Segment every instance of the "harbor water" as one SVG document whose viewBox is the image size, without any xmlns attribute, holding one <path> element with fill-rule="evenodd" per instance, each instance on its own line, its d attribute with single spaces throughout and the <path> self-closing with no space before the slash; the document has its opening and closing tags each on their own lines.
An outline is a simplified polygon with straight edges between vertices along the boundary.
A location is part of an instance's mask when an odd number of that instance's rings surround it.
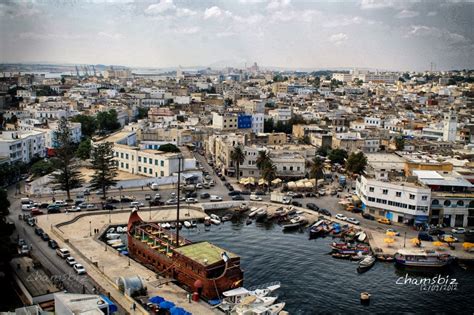
<svg viewBox="0 0 474 315">
<path fill-rule="evenodd" d="M 226 222 L 218 226 L 213 225 L 207 232 L 201 223 L 197 229 L 181 229 L 181 235 L 193 241 L 207 240 L 241 256 L 241 265 L 244 270 L 245 287 L 276 281 L 281 281 L 281 288 L 277 291 L 281 300 L 286 302 L 285 310 L 293 314 L 381 312 L 400 313 L 412 312 L 441 313 L 474 313 L 474 270 L 465 270 L 458 266 L 453 266 L 443 271 L 422 272 L 396 268 L 393 263 L 377 262 L 370 270 L 361 274 L 357 273 L 357 262 L 335 259 L 328 255 L 330 249 L 329 244 L 334 240 L 330 237 L 309 240 L 307 231 L 284 233 L 278 224 L 256 224 L 246 225 L 245 219 L 232 222 Z M 370 305 L 360 305 L 360 293 L 365 291 L 371 294 Z M 440 283 L 438 287 L 431 285 L 435 282 Z"/>
</svg>

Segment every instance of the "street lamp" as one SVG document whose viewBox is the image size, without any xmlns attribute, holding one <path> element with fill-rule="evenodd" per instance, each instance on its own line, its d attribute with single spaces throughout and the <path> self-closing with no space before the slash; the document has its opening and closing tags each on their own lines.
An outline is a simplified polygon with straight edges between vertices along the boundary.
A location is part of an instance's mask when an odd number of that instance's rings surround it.
<svg viewBox="0 0 474 315">
<path fill-rule="evenodd" d="M 120 185 L 119 190 L 120 193 L 119 197 L 121 208 L 122 209 L 123 209 L 122 198 L 122 191 L 123 187 L 121 186 Z"/>
<path fill-rule="evenodd" d="M 149 219 L 151 222 L 151 201 L 149 201 Z"/>
<path fill-rule="evenodd" d="M 91 221 L 89 221 L 90 227 L 90 236 L 92 236 L 92 230 L 91 225 Z"/>
</svg>

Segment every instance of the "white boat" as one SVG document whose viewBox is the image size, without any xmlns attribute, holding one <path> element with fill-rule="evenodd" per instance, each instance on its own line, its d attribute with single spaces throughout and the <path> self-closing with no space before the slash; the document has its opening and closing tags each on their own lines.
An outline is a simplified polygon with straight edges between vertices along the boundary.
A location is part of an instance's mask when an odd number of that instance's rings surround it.
<svg viewBox="0 0 474 315">
<path fill-rule="evenodd" d="M 360 242 L 364 242 L 367 236 L 365 232 L 360 232 L 360 234 L 358 236 L 358 241 Z"/>
<path fill-rule="evenodd" d="M 250 210 L 252 211 L 249 213 L 249 217 L 251 218 L 255 216 L 261 209 L 262 211 L 262 208 L 258 208 L 254 210 Z M 253 207 L 252 209 L 254 209 Z"/>
<path fill-rule="evenodd" d="M 359 262 L 359 267 L 357 267 L 361 270 L 365 270 L 371 268 L 374 264 L 376 260 L 377 259 L 373 256 L 370 255 L 366 257 Z"/>
<path fill-rule="evenodd" d="M 107 233 L 106 236 L 107 239 L 112 240 L 120 238 L 121 234 L 115 233 Z"/>
<path fill-rule="evenodd" d="M 229 311 L 238 304 L 240 304 L 246 297 L 251 296 L 255 296 L 256 298 L 260 298 L 262 302 L 268 303 L 277 299 L 273 297 L 270 299 L 262 299 L 281 287 L 280 282 L 272 282 L 270 283 L 252 287 L 248 290 L 245 288 L 241 287 L 223 292 L 222 294 L 224 298 L 219 306 L 223 311 Z"/>
<path fill-rule="evenodd" d="M 186 228 L 191 228 L 192 226 L 191 222 L 187 221 L 184 221 L 183 223 Z"/>
<path fill-rule="evenodd" d="M 266 309 L 268 307 L 273 304 L 277 299 L 277 297 L 260 297 L 255 296 L 251 295 L 250 296 L 244 297 L 240 303 L 235 306 L 232 310 L 235 314 L 240 315 L 248 315 L 255 314 L 254 311 L 255 310 L 262 307 Z"/>
<path fill-rule="evenodd" d="M 448 265 L 453 262 L 454 258 L 448 254 L 434 252 L 430 252 L 423 250 L 399 249 L 394 256 L 396 263 L 403 266 L 416 267 L 433 267 L 437 268 L 444 267 Z"/>
<path fill-rule="evenodd" d="M 166 223 L 162 223 L 161 226 L 162 228 L 166 229 L 170 229 L 171 227 L 171 225 L 169 223 L 165 222 Z"/>
<path fill-rule="evenodd" d="M 196 220 L 192 220 L 191 223 L 191 227 L 195 228 L 196 226 L 197 228 L 197 221 Z"/>
<path fill-rule="evenodd" d="M 221 224 L 221 220 L 219 219 L 214 218 L 210 218 L 210 219 L 209 221 L 214 224 L 217 225 Z"/>
<path fill-rule="evenodd" d="M 252 308 L 251 314 L 258 315 L 277 315 L 282 311 L 286 304 L 284 303 L 286 302 L 282 302 L 280 303 L 274 304 L 270 306 L 266 307 L 258 306 L 253 309 Z"/>
<path fill-rule="evenodd" d="M 316 222 L 310 227 L 317 227 L 322 224 L 325 220 L 320 220 Z"/>
<path fill-rule="evenodd" d="M 107 231 L 107 233 L 114 233 L 115 232 L 115 228 L 111 227 L 113 228 L 109 228 Z"/>
<path fill-rule="evenodd" d="M 116 243 L 109 245 L 114 248 L 118 248 L 124 246 L 124 245 L 121 241 L 120 243 Z"/>
<path fill-rule="evenodd" d="M 118 239 L 111 239 L 113 240 L 108 240 L 107 243 L 108 244 L 110 245 L 118 243 L 122 243 L 122 240 Z"/>
</svg>

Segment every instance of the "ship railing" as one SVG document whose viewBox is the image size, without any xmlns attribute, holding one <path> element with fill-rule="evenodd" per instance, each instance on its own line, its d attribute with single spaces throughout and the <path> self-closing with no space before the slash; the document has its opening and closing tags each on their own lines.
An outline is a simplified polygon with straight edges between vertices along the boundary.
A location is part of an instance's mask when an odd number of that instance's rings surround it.
<svg viewBox="0 0 474 315">
<path fill-rule="evenodd" d="M 282 284 L 278 281 L 274 281 L 276 282 L 271 282 L 263 284 L 250 287 L 246 290 L 251 291 L 260 290 L 265 289 L 271 286 L 279 286 Z"/>
</svg>

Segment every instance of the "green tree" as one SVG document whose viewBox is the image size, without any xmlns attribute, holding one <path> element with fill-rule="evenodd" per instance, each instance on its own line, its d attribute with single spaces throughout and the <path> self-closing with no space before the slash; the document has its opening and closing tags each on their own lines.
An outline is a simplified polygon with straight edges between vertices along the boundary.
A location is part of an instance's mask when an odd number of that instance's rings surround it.
<svg viewBox="0 0 474 315">
<path fill-rule="evenodd" d="M 274 120 L 271 118 L 264 120 L 264 132 L 266 133 L 270 133 L 274 131 Z"/>
<path fill-rule="evenodd" d="M 90 156 L 92 148 L 91 139 L 87 138 L 88 139 L 85 139 L 80 143 L 76 152 L 76 156 L 81 159 L 84 160 L 86 160 L 90 158 Z"/>
<path fill-rule="evenodd" d="M 7 191 L 3 189 L 0 189 L 0 264 L 2 265 L 9 262 L 14 254 L 12 250 L 14 248 L 10 237 L 13 233 L 14 229 L 14 225 L 8 223 L 6 218 L 9 213 L 10 201 L 9 203 Z"/>
<path fill-rule="evenodd" d="M 106 193 L 109 188 L 116 185 L 117 181 L 114 179 L 117 175 L 117 167 L 115 163 L 114 158 L 113 143 L 107 142 L 98 144 L 92 151 L 91 158 L 92 169 L 95 170 L 90 182 L 90 187 L 93 189 L 97 189 L 102 191 L 103 199 L 106 199 Z"/>
<path fill-rule="evenodd" d="M 401 151 L 404 149 L 405 143 L 405 139 L 401 135 L 395 138 L 395 142 L 396 150 Z"/>
<path fill-rule="evenodd" d="M 327 156 L 330 150 L 331 149 L 327 146 L 323 146 L 319 147 L 316 153 L 321 156 Z"/>
<path fill-rule="evenodd" d="M 275 179 L 277 174 L 277 170 L 275 165 L 270 160 L 265 163 L 261 172 L 261 176 L 267 183 L 268 187 L 270 187 L 271 183 L 271 181 Z"/>
<path fill-rule="evenodd" d="M 180 150 L 176 145 L 169 143 L 162 145 L 159 148 L 160 151 L 174 153 L 179 153 L 180 151 Z"/>
<path fill-rule="evenodd" d="M 357 174 L 361 174 L 365 169 L 367 165 L 367 158 L 362 151 L 355 153 L 351 153 L 346 162 L 346 170 L 353 173 Z"/>
<path fill-rule="evenodd" d="M 237 176 L 237 180 L 241 179 L 240 178 L 240 164 L 242 164 L 245 160 L 246 159 L 244 151 L 243 151 L 241 146 L 240 145 L 236 147 L 235 147 L 230 156 L 231 160 L 235 163 L 235 165 Z"/>
<path fill-rule="evenodd" d="M 58 143 L 58 146 L 55 151 L 56 154 L 54 159 L 54 163 L 56 166 L 56 171 L 52 176 L 52 184 L 56 186 L 53 188 L 65 191 L 67 195 L 67 200 L 71 200 L 70 195 L 70 190 L 81 187 L 83 182 L 81 174 L 78 169 L 79 167 L 75 158 L 75 146 L 72 141 L 71 132 L 68 121 L 63 117 L 58 124 L 58 129 L 55 133 L 56 139 Z"/>
<path fill-rule="evenodd" d="M 148 109 L 143 107 L 138 107 L 138 110 L 137 119 L 141 119 L 149 117 L 148 116 Z"/>
<path fill-rule="evenodd" d="M 2 189 L 0 189 L 0 217 L 4 218 L 4 217 L 8 216 L 9 212 L 10 202 L 8 199 L 8 195 L 6 190 Z"/>
<path fill-rule="evenodd" d="M 95 117 L 81 114 L 81 115 L 74 116 L 71 120 L 73 122 L 77 122 L 81 124 L 81 128 L 82 136 L 85 138 L 90 138 L 94 135 L 96 130 L 97 130 L 97 122 Z"/>
<path fill-rule="evenodd" d="M 348 156 L 347 151 L 342 149 L 334 149 L 329 152 L 328 157 L 334 165 L 334 163 L 337 163 L 343 165 L 344 165 L 345 160 Z"/>
<path fill-rule="evenodd" d="M 323 159 L 317 156 L 315 156 L 311 162 L 310 171 L 310 178 L 316 179 L 315 180 L 315 185 L 314 187 L 317 192 L 318 184 L 318 179 L 322 178 L 323 175 L 324 161 Z"/>
<path fill-rule="evenodd" d="M 115 109 L 111 109 L 111 110 L 103 112 L 99 112 L 96 117 L 97 121 L 97 126 L 100 131 L 114 131 L 120 128 L 120 124 L 118 121 L 118 115 Z"/>
<path fill-rule="evenodd" d="M 31 173 L 36 177 L 43 176 L 51 173 L 55 170 L 55 166 L 53 162 L 53 160 L 41 159 L 43 160 L 38 161 L 31 166 Z"/>
<path fill-rule="evenodd" d="M 262 171 L 265 166 L 269 163 L 271 163 L 271 160 L 269 155 L 267 151 L 266 151 L 263 150 L 258 152 L 258 156 L 256 161 L 256 165 L 259 170 Z"/>
<path fill-rule="evenodd" d="M 307 145 L 311 144 L 311 140 L 309 136 L 310 135 L 304 135 L 304 136 L 298 139 L 298 140 L 301 144 L 305 144 Z"/>
</svg>

